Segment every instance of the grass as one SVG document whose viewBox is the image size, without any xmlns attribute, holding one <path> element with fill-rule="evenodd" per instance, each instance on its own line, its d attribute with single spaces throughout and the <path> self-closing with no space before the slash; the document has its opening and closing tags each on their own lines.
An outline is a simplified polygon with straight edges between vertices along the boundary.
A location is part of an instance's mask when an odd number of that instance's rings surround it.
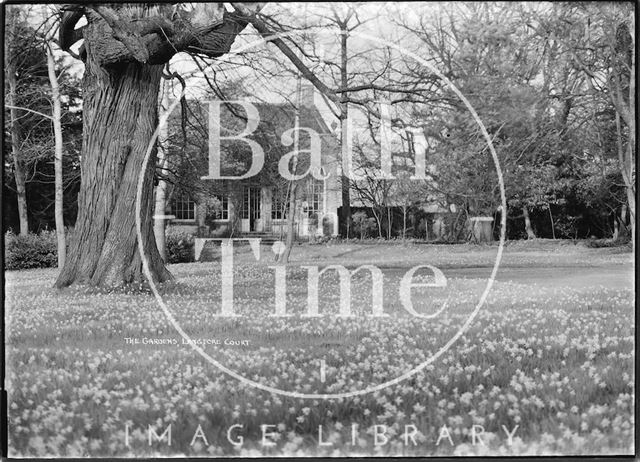
<svg viewBox="0 0 640 462">
<path fill-rule="evenodd" d="M 378 392 L 348 399 L 304 400 L 273 395 L 247 386 L 221 373 L 182 342 L 150 295 L 134 289 L 100 293 L 82 288 L 52 290 L 55 269 L 7 272 L 6 286 L 10 456 L 145 456 L 179 454 L 192 455 L 298 455 L 633 454 L 634 364 L 634 306 L 632 254 L 612 248 L 591 249 L 557 242 L 511 243 L 506 247 L 500 272 L 486 304 L 463 337 L 438 360 L 402 383 Z M 495 246 L 446 246 L 346 243 L 295 247 L 287 279 L 289 319 L 269 317 L 274 309 L 272 255 L 266 246 L 258 263 L 246 247 L 238 249 L 235 261 L 235 307 L 243 317 L 235 319 L 215 317 L 220 308 L 219 262 L 170 266 L 178 282 L 161 288 L 165 301 L 182 327 L 193 338 L 216 339 L 219 343 L 202 347 L 217 360 L 246 377 L 271 386 L 308 393 L 333 393 L 359 389 L 390 380 L 422 363 L 452 337 L 472 311 L 486 285 L 497 250 Z M 329 276 L 320 286 L 321 319 L 300 318 L 306 303 L 306 274 L 300 265 L 338 265 L 378 264 L 384 271 L 384 305 L 388 318 L 364 317 L 371 307 L 371 281 L 362 273 L 353 278 L 352 307 L 358 318 L 337 319 L 339 300 L 337 277 Z M 412 299 L 418 313 L 433 313 L 448 296 L 448 307 L 437 319 L 415 319 L 403 309 L 396 289 L 406 270 L 417 264 L 435 264 L 448 278 L 448 288 L 414 289 Z M 174 338 L 178 345 L 127 344 L 125 338 Z M 149 425 L 160 434 L 171 424 L 173 442 L 148 442 Z M 263 424 L 273 425 L 275 447 L 262 447 Z M 227 430 L 236 423 L 232 437 L 244 436 L 243 446 L 233 446 L 227 439 Z M 474 424 L 482 426 L 481 444 L 473 439 Z M 199 424 L 206 438 L 192 441 Z M 321 382 L 320 363 L 325 361 L 326 381 Z M 245 341 L 243 345 L 225 345 L 225 339 Z M 319 445 L 318 426 L 322 426 L 322 441 L 334 446 Z M 352 424 L 359 425 L 353 445 Z"/>
</svg>

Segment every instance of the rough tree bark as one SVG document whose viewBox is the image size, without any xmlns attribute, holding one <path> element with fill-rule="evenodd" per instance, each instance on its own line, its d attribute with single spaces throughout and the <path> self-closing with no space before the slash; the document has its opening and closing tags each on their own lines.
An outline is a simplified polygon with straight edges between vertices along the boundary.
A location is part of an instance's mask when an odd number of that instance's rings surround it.
<svg viewBox="0 0 640 462">
<path fill-rule="evenodd" d="M 157 126 L 157 99 L 162 69 L 161 65 L 149 65 L 133 62 L 105 70 L 96 63 L 89 46 L 83 86 L 84 137 L 82 151 L 81 182 L 82 186 L 78 199 L 78 216 L 67 262 L 56 283 L 59 288 L 75 282 L 87 282 L 93 285 L 115 286 L 143 280 L 141 260 L 137 247 L 135 217 L 133 213 L 138 177 L 148 144 Z M 172 276 L 165 268 L 153 238 L 151 201 L 155 158 L 155 154 L 145 173 L 142 201 L 143 242 L 153 275 L 160 281 L 168 280 Z"/>
<path fill-rule="evenodd" d="M 180 51 L 218 57 L 228 52 L 235 38 L 248 23 L 224 10 L 221 4 L 199 4 L 190 10 L 182 9 L 181 5 L 122 4 L 120 5 L 64 6 L 59 35 L 60 47 L 67 52 L 78 39 L 85 38 L 78 53 L 85 63 L 83 83 L 83 143 L 81 165 L 81 188 L 78 199 L 78 215 L 68 257 L 55 285 L 60 288 L 77 283 L 105 286 L 117 286 L 143 280 L 142 263 L 137 241 L 135 207 L 138 178 L 146 152 L 158 122 L 157 103 L 163 64 Z M 157 157 L 154 150 L 144 173 L 141 209 L 143 251 L 147 257 L 152 277 L 159 282 L 172 279 L 156 247 L 153 231 L 153 176 Z M 74 29 L 81 16 L 87 16 L 87 25 Z M 260 9 L 263 4 L 250 4 L 253 10 Z"/>
</svg>

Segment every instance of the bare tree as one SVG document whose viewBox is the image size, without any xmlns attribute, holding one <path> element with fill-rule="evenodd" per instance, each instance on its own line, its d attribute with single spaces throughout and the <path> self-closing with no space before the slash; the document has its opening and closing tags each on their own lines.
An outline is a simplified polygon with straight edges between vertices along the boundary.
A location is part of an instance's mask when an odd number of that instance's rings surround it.
<svg viewBox="0 0 640 462">
<path fill-rule="evenodd" d="M 25 235 L 29 233 L 27 206 L 25 161 L 21 148 L 23 141 L 23 135 L 20 120 L 21 116 L 18 104 L 18 76 L 28 74 L 31 70 L 24 67 L 29 66 L 28 58 L 31 47 L 25 45 L 26 38 L 25 29 L 22 25 L 23 19 L 21 12 L 17 7 L 7 9 L 7 29 L 5 39 L 5 65 L 4 70 L 5 81 L 8 86 L 7 99 L 7 105 L 9 109 L 9 119 L 14 173 L 16 188 L 20 229 L 20 234 Z"/>
<path fill-rule="evenodd" d="M 62 115 L 60 93 L 58 81 L 58 77 L 56 74 L 54 57 L 51 47 L 51 43 L 47 43 L 47 62 L 48 74 L 51 88 L 52 110 L 52 121 L 54 130 L 55 146 L 54 168 L 55 172 L 55 219 L 56 227 L 58 267 L 60 270 L 64 267 L 66 256 L 66 244 L 64 223 L 63 184 L 63 139 L 61 119 Z"/>
</svg>

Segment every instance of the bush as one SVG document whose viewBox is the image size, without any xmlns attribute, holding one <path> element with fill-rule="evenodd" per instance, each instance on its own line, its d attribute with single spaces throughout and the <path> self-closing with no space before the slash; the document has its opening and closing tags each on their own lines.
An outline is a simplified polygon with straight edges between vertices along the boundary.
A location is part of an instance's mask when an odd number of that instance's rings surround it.
<svg viewBox="0 0 640 462">
<path fill-rule="evenodd" d="M 585 247 L 590 248 L 598 248 L 621 247 L 632 247 L 631 240 L 629 236 L 624 236 L 617 240 L 609 239 L 589 239 L 584 241 Z"/>
<path fill-rule="evenodd" d="M 182 232 L 172 232 L 168 231 L 165 238 L 168 263 L 187 263 L 195 261 L 194 238 L 192 235 Z"/>
<path fill-rule="evenodd" d="M 57 267 L 57 243 L 55 230 L 49 231 L 43 231 L 39 234 L 31 233 L 25 236 L 17 235 L 10 231 L 5 234 L 5 270 Z M 179 232 L 168 232 L 166 238 L 167 255 L 169 263 L 185 263 L 194 261 L 194 237 L 190 234 Z M 67 231 L 67 244 L 69 241 L 69 231 Z"/>
<path fill-rule="evenodd" d="M 57 243 L 55 230 L 50 231 L 43 231 L 39 234 L 17 235 L 10 231 L 5 234 L 5 270 L 18 270 L 22 269 L 56 267 L 57 265 Z"/>
<path fill-rule="evenodd" d="M 377 223 L 374 217 L 370 217 L 363 211 L 358 211 L 352 215 L 352 220 L 354 231 L 359 234 L 360 240 L 376 234 L 377 229 Z"/>
</svg>

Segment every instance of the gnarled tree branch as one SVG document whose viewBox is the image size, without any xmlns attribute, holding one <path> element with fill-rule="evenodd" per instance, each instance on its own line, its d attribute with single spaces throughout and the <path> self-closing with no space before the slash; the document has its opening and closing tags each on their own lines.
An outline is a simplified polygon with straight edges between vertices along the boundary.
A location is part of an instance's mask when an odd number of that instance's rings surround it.
<svg viewBox="0 0 640 462">
<path fill-rule="evenodd" d="M 162 64 L 168 62 L 178 52 L 194 53 L 214 58 L 221 56 L 228 52 L 238 34 L 247 26 L 245 17 L 211 4 L 198 4 L 190 11 L 168 5 L 159 6 L 150 16 L 133 17 L 138 11 L 124 4 L 117 6 L 92 5 L 85 7 L 75 5 L 62 7 L 59 41 L 62 49 L 69 51 L 72 45 L 84 37 L 86 46 L 90 47 L 97 62 L 104 66 L 133 61 L 150 64 Z M 244 11 L 256 12 L 262 8 L 263 3 L 249 3 L 244 7 Z M 75 29 L 76 23 L 85 15 L 90 25 Z"/>
</svg>

